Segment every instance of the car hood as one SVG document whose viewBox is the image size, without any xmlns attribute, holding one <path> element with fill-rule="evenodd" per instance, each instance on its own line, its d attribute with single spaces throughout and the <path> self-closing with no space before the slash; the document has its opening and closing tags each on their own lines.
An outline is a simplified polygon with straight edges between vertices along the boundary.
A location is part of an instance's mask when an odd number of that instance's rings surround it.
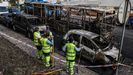
<svg viewBox="0 0 133 75">
<path fill-rule="evenodd" d="M 46 30 L 46 25 L 39 25 L 37 26 L 36 26 L 33 28 L 38 27 L 39 29 L 39 31 L 42 31 Z"/>
<path fill-rule="evenodd" d="M 119 50 L 115 47 L 113 45 L 112 49 L 105 51 L 104 52 L 105 55 L 108 55 L 116 59 L 117 61 L 118 58 Z"/>
<path fill-rule="evenodd" d="M 34 25 L 29 26 L 31 27 L 30 31 L 33 32 L 34 32 L 35 28 L 38 27 L 39 29 L 39 31 L 43 31 L 46 30 L 46 25 L 40 25 L 36 26 Z"/>
</svg>

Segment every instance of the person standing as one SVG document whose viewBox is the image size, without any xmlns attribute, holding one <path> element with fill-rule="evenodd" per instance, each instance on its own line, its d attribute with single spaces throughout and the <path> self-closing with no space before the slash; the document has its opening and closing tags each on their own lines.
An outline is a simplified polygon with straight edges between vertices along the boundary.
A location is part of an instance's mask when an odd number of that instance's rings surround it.
<svg viewBox="0 0 133 75">
<path fill-rule="evenodd" d="M 67 70 L 69 73 L 69 75 L 74 75 L 74 68 L 76 55 L 76 51 L 80 51 L 81 49 L 82 48 L 77 48 L 75 44 L 73 42 L 73 38 L 71 36 L 68 41 L 68 44 L 67 42 L 63 48 L 63 51 L 67 52 L 66 53 L 66 58 Z"/>
<path fill-rule="evenodd" d="M 41 42 L 42 46 L 42 52 L 43 54 L 42 59 L 44 63 L 45 67 L 50 67 L 50 58 L 51 48 L 50 48 L 53 44 L 53 40 L 50 41 L 48 38 L 49 34 L 45 32 L 42 36 Z"/>
<path fill-rule="evenodd" d="M 37 51 L 36 55 L 38 59 L 41 59 L 42 51 L 41 52 L 42 47 L 40 43 L 39 42 L 41 38 L 40 31 L 39 33 L 39 29 L 40 28 L 36 27 L 34 32 L 33 35 L 33 40 L 34 44 L 36 47 L 38 51 Z"/>
<path fill-rule="evenodd" d="M 53 39 L 53 33 L 50 31 L 49 26 L 46 26 L 46 33 L 50 34 L 49 35 L 48 37 L 50 40 Z"/>
</svg>

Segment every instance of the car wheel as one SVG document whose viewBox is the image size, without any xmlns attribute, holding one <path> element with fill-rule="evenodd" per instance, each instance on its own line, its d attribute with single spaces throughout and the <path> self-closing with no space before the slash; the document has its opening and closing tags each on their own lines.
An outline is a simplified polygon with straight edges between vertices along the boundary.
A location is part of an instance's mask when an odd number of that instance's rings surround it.
<svg viewBox="0 0 133 75">
<path fill-rule="evenodd" d="M 31 36 L 30 32 L 27 32 L 28 39 L 29 38 L 31 38 Z"/>
<path fill-rule="evenodd" d="M 27 31 L 29 32 L 27 32 L 27 37 L 31 39 L 33 39 L 32 32 Z"/>
<path fill-rule="evenodd" d="M 13 30 L 16 31 L 16 28 L 14 24 L 13 26 Z"/>
<path fill-rule="evenodd" d="M 6 27 L 9 27 L 9 24 L 6 24 Z"/>
</svg>

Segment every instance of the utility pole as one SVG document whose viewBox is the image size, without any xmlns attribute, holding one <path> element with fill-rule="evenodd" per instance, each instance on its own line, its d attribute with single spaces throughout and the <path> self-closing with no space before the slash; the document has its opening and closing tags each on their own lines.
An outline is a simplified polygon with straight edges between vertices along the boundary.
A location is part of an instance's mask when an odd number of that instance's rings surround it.
<svg viewBox="0 0 133 75">
<path fill-rule="evenodd" d="M 127 22 L 129 16 L 130 6 L 131 8 L 130 1 L 128 0 L 124 0 L 126 1 L 122 3 L 119 9 L 118 17 L 120 22 L 120 23 L 124 24 L 123 29 L 121 43 L 118 57 L 118 63 L 121 63 L 120 59 L 122 50 L 123 48 L 123 44 L 125 35 L 125 31 Z M 119 69 L 118 67 L 120 66 L 118 66 L 116 70 L 116 75 L 118 75 Z M 122 16 L 122 17 L 121 18 L 121 16 Z"/>
</svg>

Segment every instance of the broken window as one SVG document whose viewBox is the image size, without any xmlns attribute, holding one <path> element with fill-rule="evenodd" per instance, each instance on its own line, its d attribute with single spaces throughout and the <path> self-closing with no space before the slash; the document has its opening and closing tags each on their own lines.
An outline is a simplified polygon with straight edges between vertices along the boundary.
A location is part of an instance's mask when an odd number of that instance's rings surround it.
<svg viewBox="0 0 133 75">
<path fill-rule="evenodd" d="M 97 37 L 92 40 L 102 49 L 106 48 L 108 46 L 108 42 L 107 44 L 104 39 L 100 37 Z"/>
<path fill-rule="evenodd" d="M 93 44 L 90 40 L 85 37 L 83 37 L 82 40 L 81 44 L 82 44 L 87 47 L 93 49 L 94 49 L 94 45 Z"/>
<path fill-rule="evenodd" d="M 70 34 L 69 38 L 70 37 L 72 37 L 74 40 L 77 45 L 80 41 L 80 35 L 74 34 Z"/>
</svg>

